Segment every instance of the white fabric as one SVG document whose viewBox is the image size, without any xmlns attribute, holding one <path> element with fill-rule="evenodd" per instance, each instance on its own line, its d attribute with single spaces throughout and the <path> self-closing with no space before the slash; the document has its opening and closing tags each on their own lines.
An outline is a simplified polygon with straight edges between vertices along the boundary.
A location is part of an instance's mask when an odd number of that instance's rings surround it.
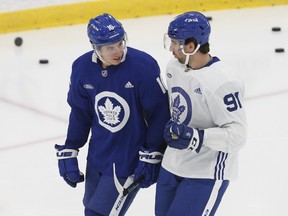
<svg viewBox="0 0 288 216">
<path fill-rule="evenodd" d="M 161 162 L 163 157 L 163 154 L 160 152 L 152 152 L 148 153 L 148 152 L 139 151 L 139 160 L 147 163 L 156 164 Z"/>
<path fill-rule="evenodd" d="M 77 157 L 78 153 L 78 150 L 72 149 L 64 149 L 60 151 L 57 151 L 56 155 L 59 160 L 61 159 L 65 159 Z"/>
<path fill-rule="evenodd" d="M 190 141 L 187 149 L 192 151 L 195 152 L 197 148 L 198 148 L 200 143 L 200 139 L 199 134 L 197 130 L 193 128 L 193 136 Z"/>
<path fill-rule="evenodd" d="M 177 59 L 172 59 L 167 66 L 166 75 L 168 90 L 170 97 L 171 110 L 171 114 L 177 116 L 178 123 L 183 123 L 193 128 L 198 128 L 204 131 L 204 135 L 202 147 L 199 153 L 167 147 L 162 163 L 162 166 L 167 170 L 179 176 L 192 178 L 233 179 L 237 176 L 238 151 L 244 145 L 246 137 L 246 119 L 243 105 L 244 91 L 244 86 L 242 81 L 235 75 L 231 69 L 227 67 L 220 61 L 216 62 L 209 66 L 196 70 L 188 68 L 184 64 L 180 64 Z M 226 105 L 223 101 L 224 97 L 232 93 L 233 98 L 236 93 L 242 105 L 241 108 L 236 99 L 235 104 L 226 98 Z M 223 166 L 218 166 L 220 158 Z M 227 108 L 232 111 L 235 107 L 235 111 L 228 112 Z M 221 157 L 224 151 L 225 157 Z M 221 174 L 218 169 L 221 169 Z"/>
</svg>

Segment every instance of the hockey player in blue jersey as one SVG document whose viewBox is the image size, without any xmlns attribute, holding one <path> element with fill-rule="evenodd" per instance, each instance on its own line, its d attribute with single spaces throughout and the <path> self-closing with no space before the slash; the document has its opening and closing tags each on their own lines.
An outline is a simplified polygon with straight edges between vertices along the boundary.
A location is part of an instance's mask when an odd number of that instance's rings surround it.
<svg viewBox="0 0 288 216">
<path fill-rule="evenodd" d="M 246 120 L 243 102 L 244 87 L 243 83 L 231 69 L 215 56 L 210 56 L 209 37 L 211 29 L 208 19 L 201 13 L 193 11 L 181 14 L 170 22 L 164 43 L 166 47 L 173 53 L 174 57 L 167 65 L 166 74 L 168 90 L 171 108 L 171 119 L 166 125 L 164 133 L 168 146 L 164 154 L 156 189 L 156 216 L 214 216 L 231 179 L 235 178 L 237 174 L 238 152 L 244 144 L 246 139 Z"/>
<path fill-rule="evenodd" d="M 156 182 L 163 153 L 166 147 L 163 132 L 166 122 L 170 119 L 168 96 L 160 78 L 160 70 L 156 60 L 144 52 L 126 46 L 126 34 L 121 23 L 109 14 L 104 13 L 90 20 L 87 29 L 89 39 L 93 47 L 92 51 L 87 52 L 75 60 L 72 66 L 71 81 L 68 96 L 68 102 L 71 108 L 67 136 L 65 145 L 56 145 L 59 169 L 60 174 L 69 185 L 73 187 L 84 180 L 84 175 L 79 171 L 77 156 L 79 149 L 84 146 L 88 139 L 90 133 L 85 180 L 85 192 L 83 201 L 86 216 L 93 216 L 124 215 L 140 188 L 146 188 Z M 124 197 L 123 190 L 140 177 L 144 179 L 137 188 Z"/>
</svg>

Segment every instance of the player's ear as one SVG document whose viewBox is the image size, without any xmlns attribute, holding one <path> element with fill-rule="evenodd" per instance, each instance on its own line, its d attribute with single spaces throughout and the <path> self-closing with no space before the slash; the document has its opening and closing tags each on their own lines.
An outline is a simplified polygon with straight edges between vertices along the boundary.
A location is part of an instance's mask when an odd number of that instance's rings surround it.
<svg viewBox="0 0 288 216">
<path fill-rule="evenodd" d="M 185 46 L 186 49 L 184 49 L 186 53 L 193 53 L 194 52 L 196 48 L 195 43 L 193 43 L 192 41 L 187 44 Z"/>
</svg>

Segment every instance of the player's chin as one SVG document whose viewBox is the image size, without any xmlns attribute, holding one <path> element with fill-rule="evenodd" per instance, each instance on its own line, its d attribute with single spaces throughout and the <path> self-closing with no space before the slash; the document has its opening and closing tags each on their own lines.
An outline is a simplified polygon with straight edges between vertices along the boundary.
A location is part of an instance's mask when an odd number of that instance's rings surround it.
<svg viewBox="0 0 288 216">
<path fill-rule="evenodd" d="M 183 59 L 174 55 L 174 56 L 178 61 L 179 63 L 184 64 L 185 63 L 185 59 Z"/>
<path fill-rule="evenodd" d="M 174 53 L 173 54 L 174 58 L 175 58 L 179 61 L 182 59 L 177 55 Z"/>
<path fill-rule="evenodd" d="M 120 62 L 116 61 L 110 61 L 109 63 L 110 67 L 111 65 L 116 66 L 120 64 Z"/>
</svg>

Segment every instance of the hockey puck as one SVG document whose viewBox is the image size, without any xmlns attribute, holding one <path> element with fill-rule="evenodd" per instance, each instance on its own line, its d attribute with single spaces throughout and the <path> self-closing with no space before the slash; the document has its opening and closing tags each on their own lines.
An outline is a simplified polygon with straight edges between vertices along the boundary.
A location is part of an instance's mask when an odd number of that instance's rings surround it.
<svg viewBox="0 0 288 216">
<path fill-rule="evenodd" d="M 206 17 L 208 21 L 212 21 L 212 17 L 210 16 L 208 16 Z"/>
<path fill-rule="evenodd" d="M 23 42 L 23 39 L 20 37 L 16 37 L 14 41 L 15 45 L 17 46 L 21 46 Z"/>
<path fill-rule="evenodd" d="M 275 51 L 276 53 L 280 53 L 284 52 L 284 48 L 276 48 Z"/>
<path fill-rule="evenodd" d="M 39 62 L 41 64 L 48 64 L 49 63 L 48 59 L 40 59 Z"/>
<path fill-rule="evenodd" d="M 281 31 L 281 28 L 279 27 L 272 27 L 272 31 L 277 32 Z"/>
</svg>

